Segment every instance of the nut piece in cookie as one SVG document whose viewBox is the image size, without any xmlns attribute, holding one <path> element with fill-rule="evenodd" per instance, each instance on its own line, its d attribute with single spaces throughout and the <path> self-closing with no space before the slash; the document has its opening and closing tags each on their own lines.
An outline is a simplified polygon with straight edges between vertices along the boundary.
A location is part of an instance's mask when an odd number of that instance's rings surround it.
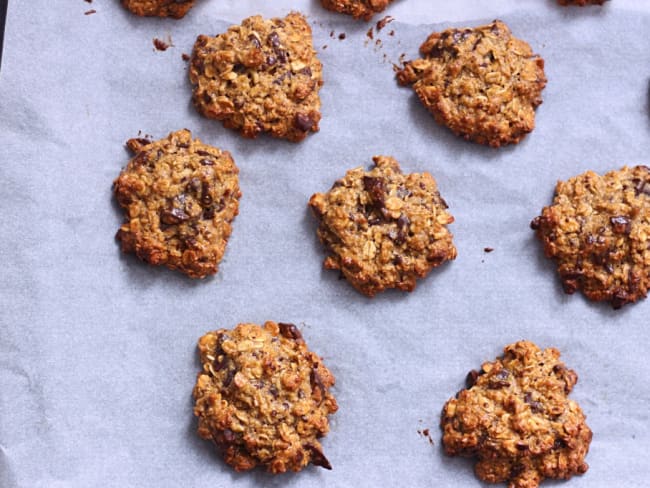
<svg viewBox="0 0 650 488">
<path fill-rule="evenodd" d="M 566 368 L 559 358 L 560 352 L 553 348 L 541 350 L 531 342 L 521 341 L 505 347 L 503 356 L 492 362 L 485 362 L 480 371 L 471 371 L 467 377 L 467 387 L 446 403 L 442 411 L 441 424 L 445 454 L 453 456 L 477 457 L 475 473 L 481 480 L 491 483 L 507 482 L 509 488 L 536 488 L 545 478 L 568 479 L 573 475 L 586 473 L 588 465 L 584 462 L 593 434 L 585 422 L 585 416 L 578 404 L 567 398 L 578 378 L 574 371 Z"/>
<path fill-rule="evenodd" d="M 318 131 L 321 117 L 319 91 L 322 84 L 322 66 L 313 47 L 311 29 L 303 14 L 293 12 L 285 17 L 266 20 L 259 15 L 245 19 L 241 25 L 230 27 L 227 32 L 213 37 L 199 36 L 194 46 L 189 74 L 193 89 L 193 102 L 198 111 L 207 117 L 221 120 L 225 127 L 237 130 L 245 137 L 253 138 L 262 132 L 268 132 L 274 137 L 283 138 L 296 142 L 305 138 L 309 133 Z"/>
<path fill-rule="evenodd" d="M 136 15 L 143 16 L 172 17 L 178 19 L 183 17 L 193 6 L 195 0 L 121 0 L 123 6 Z"/>
<path fill-rule="evenodd" d="M 558 0 L 558 4 L 563 6 L 574 5 L 580 6 L 595 5 L 603 5 L 606 0 Z"/>
<path fill-rule="evenodd" d="M 200 278 L 216 273 L 231 232 L 231 224 L 238 212 L 240 193 L 238 178 L 238 170 L 229 152 L 201 143 L 199 139 L 192 140 L 190 130 L 182 130 L 170 134 L 167 138 L 154 142 L 144 139 L 132 139 L 126 144 L 136 154 L 114 182 L 114 192 L 118 202 L 125 210 L 126 221 L 120 228 L 116 236 L 124 252 L 132 252 L 152 265 L 163 265 L 180 271 L 193 278 Z"/>
<path fill-rule="evenodd" d="M 405 62 L 403 68 L 397 72 L 397 79 L 401 85 L 412 85 L 418 97 L 439 123 L 448 127 L 456 134 L 474 142 L 495 147 L 518 142 L 535 127 L 535 108 L 542 103 L 541 93 L 546 84 L 543 59 L 532 52 L 531 47 L 525 42 L 512 36 L 510 29 L 501 21 L 496 20 L 491 24 L 475 28 L 451 29 L 431 34 L 419 49 L 423 58 Z"/>
<path fill-rule="evenodd" d="M 328 416 L 338 410 L 336 401 L 329 390 L 336 381 L 319 356 L 309 351 L 296 325 L 268 321 L 261 327 L 251 323 L 241 324 L 231 330 L 221 329 L 207 334 L 200 338 L 198 345 L 202 366 L 193 391 L 195 402 L 194 414 L 199 418 L 198 433 L 202 438 L 213 441 L 221 450 L 226 461 L 237 471 L 244 471 L 262 465 L 271 473 L 301 470 L 310 463 L 331 470 L 331 465 L 324 455 L 319 440 L 329 432 Z"/>
<path fill-rule="evenodd" d="M 412 291 L 416 285 L 416 279 L 424 277 L 434 268 L 449 260 L 455 259 L 456 253 L 451 234 L 446 226 L 454 221 L 453 216 L 447 212 L 447 204 L 440 195 L 434 178 L 428 173 L 403 174 L 396 159 L 384 156 L 374 156 L 374 167 L 369 171 L 359 168 L 348 171 L 343 178 L 335 182 L 329 192 L 314 194 L 308 203 L 320 223 L 317 233 L 320 240 L 325 246 L 329 255 L 324 262 L 325 268 L 338 270 L 359 291 L 371 297 L 389 287 Z"/>
<path fill-rule="evenodd" d="M 614 309 L 646 297 L 650 281 L 650 169 L 643 165 L 609 172 L 603 176 L 590 171 L 557 184 L 553 204 L 543 209 L 541 214 L 530 223 L 543 244 L 545 256 L 556 259 L 558 270 L 565 292 L 571 294 L 580 289 L 590 299 L 596 301 L 610 301 Z"/>
<path fill-rule="evenodd" d="M 356 19 L 362 19 L 366 21 L 370 20 L 374 14 L 381 12 L 394 0 L 321 0 L 323 7 L 329 10 L 349 15 Z"/>
</svg>

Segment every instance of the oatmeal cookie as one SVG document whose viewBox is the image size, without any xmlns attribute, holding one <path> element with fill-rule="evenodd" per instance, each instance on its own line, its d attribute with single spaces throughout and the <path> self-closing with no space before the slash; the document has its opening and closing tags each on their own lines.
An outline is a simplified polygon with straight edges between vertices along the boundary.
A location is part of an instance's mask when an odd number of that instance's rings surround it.
<svg viewBox="0 0 650 488">
<path fill-rule="evenodd" d="M 541 214 L 530 223 L 543 244 L 545 255 L 556 260 L 565 293 L 571 294 L 580 289 L 590 299 L 596 301 L 610 301 L 615 309 L 646 296 L 650 282 L 650 169 L 644 165 L 631 168 L 625 167 L 602 176 L 590 171 L 557 184 L 553 204 L 543 209 Z"/>
<path fill-rule="evenodd" d="M 325 268 L 338 270 L 359 291 L 371 297 L 389 287 L 412 291 L 416 285 L 416 279 L 424 277 L 434 268 L 449 260 L 455 259 L 456 253 L 451 234 L 446 226 L 454 221 L 453 216 L 447 212 L 447 204 L 440 195 L 434 178 L 428 173 L 403 174 L 397 161 L 390 157 L 376 155 L 373 159 L 375 166 L 369 171 L 359 168 L 348 171 L 343 179 L 336 181 L 329 192 L 314 194 L 308 203 L 320 223 L 317 233 L 329 254 L 324 263 Z"/>
<path fill-rule="evenodd" d="M 181 18 L 192 8 L 195 0 L 121 0 L 123 6 L 133 13 L 139 16 L 151 16 Z"/>
<path fill-rule="evenodd" d="M 322 66 L 313 47 L 311 29 L 303 14 L 292 12 L 283 19 L 277 18 L 266 20 L 259 15 L 245 19 L 240 26 L 231 26 L 226 33 L 213 37 L 199 36 L 194 46 L 189 75 L 193 88 L 193 102 L 198 111 L 207 117 L 221 120 L 225 127 L 237 130 L 245 137 L 254 138 L 261 132 L 269 132 L 272 136 L 296 142 L 302 140 L 311 132 L 318 131 L 321 117 L 319 91 L 322 84 Z"/>
<path fill-rule="evenodd" d="M 310 463 L 331 470 L 331 465 L 324 455 L 319 440 L 329 432 L 328 416 L 338 410 L 336 401 L 329 390 L 336 380 L 316 354 L 309 351 L 299 330 L 292 324 L 269 322 L 262 327 L 254 324 L 240 324 L 232 330 L 221 329 L 204 335 L 198 344 L 202 366 L 193 393 L 196 402 L 194 412 L 199 419 L 198 433 L 202 438 L 213 441 L 221 450 L 227 463 L 237 471 L 245 471 L 261 464 L 271 473 L 301 470 Z"/>
<path fill-rule="evenodd" d="M 572 5 L 582 6 L 591 5 L 603 5 L 606 0 L 558 0 L 558 4 L 565 6 Z"/>
<path fill-rule="evenodd" d="M 323 7 L 331 11 L 337 12 L 349 15 L 356 19 L 362 19 L 366 21 L 370 20 L 374 14 L 381 12 L 394 0 L 321 0 Z"/>
<path fill-rule="evenodd" d="M 229 152 L 201 143 L 199 139 L 192 140 L 190 130 L 181 130 L 170 134 L 167 138 L 154 142 L 144 139 L 132 139 L 126 144 L 136 154 L 113 184 L 116 199 L 126 212 L 126 221 L 120 228 L 116 236 L 124 252 L 133 252 L 140 258 L 154 265 L 163 265 L 180 271 L 195 279 L 216 273 L 231 232 L 231 224 L 238 212 L 240 193 L 238 178 L 238 170 Z"/>
<path fill-rule="evenodd" d="M 467 377 L 467 389 L 462 390 L 444 405 L 441 421 L 445 454 L 479 458 L 474 471 L 481 480 L 491 483 L 508 482 L 508 488 L 536 488 L 545 478 L 568 479 L 573 475 L 586 473 L 588 465 L 584 462 L 593 434 L 585 422 L 585 416 L 578 404 L 567 398 L 579 378 L 559 360 L 560 352 L 553 348 L 541 350 L 531 342 L 521 341 L 505 347 L 503 356 L 492 362 L 484 363 L 480 371 L 471 371 Z"/>
<path fill-rule="evenodd" d="M 475 28 L 453 29 L 431 34 L 419 49 L 423 58 L 405 62 L 403 68 L 397 72 L 398 82 L 403 85 L 412 85 L 418 97 L 439 123 L 448 127 L 456 134 L 473 141 L 495 147 L 511 143 L 517 143 L 528 133 L 534 129 L 535 108 L 542 103 L 541 93 L 546 84 L 543 59 L 534 53 L 527 43 L 512 36 L 510 29 L 501 21 L 496 20 L 491 24 Z"/>
</svg>

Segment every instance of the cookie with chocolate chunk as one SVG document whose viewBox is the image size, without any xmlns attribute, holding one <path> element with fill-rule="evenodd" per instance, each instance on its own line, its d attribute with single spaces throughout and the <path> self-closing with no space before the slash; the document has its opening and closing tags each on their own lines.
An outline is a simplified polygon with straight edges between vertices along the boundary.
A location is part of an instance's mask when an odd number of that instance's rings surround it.
<svg viewBox="0 0 650 488">
<path fill-rule="evenodd" d="M 123 6 L 133 13 L 139 16 L 151 16 L 181 18 L 192 8 L 195 0 L 121 0 Z"/>
<path fill-rule="evenodd" d="M 491 362 L 484 363 L 479 371 L 473 370 L 467 375 L 467 386 L 445 404 L 441 415 L 442 441 L 446 455 L 478 458 L 474 473 L 481 479 L 489 483 L 508 483 L 508 488 L 537 488 L 544 479 L 567 479 L 576 474 L 583 474 L 589 469 L 585 460 L 592 437 L 592 432 L 585 422 L 586 418 L 579 405 L 568 397 L 578 379 L 577 374 L 565 366 L 559 359 L 559 350 L 552 348 L 541 350 L 533 342 L 521 341 L 504 347 L 504 355 Z"/>
<path fill-rule="evenodd" d="M 302 140 L 310 133 L 318 130 L 321 117 L 319 91 L 322 84 L 322 66 L 313 47 L 311 29 L 303 14 L 292 12 L 284 18 L 263 19 L 260 15 L 245 19 L 240 25 L 230 27 L 227 32 L 213 37 L 199 35 L 194 46 L 189 74 L 193 89 L 193 102 L 198 111 L 207 117 L 221 120 L 225 127 L 237 130 L 245 137 L 252 138 L 263 132 L 295 142 Z"/>
<path fill-rule="evenodd" d="M 527 43 L 513 36 L 510 30 L 503 22 L 496 20 L 490 24 L 475 28 L 451 29 L 431 34 L 420 48 L 422 58 L 405 62 L 403 68 L 397 72 L 397 79 L 401 85 L 412 85 L 418 97 L 439 123 L 446 126 L 456 134 L 468 140 L 496 147 L 519 142 L 525 135 L 533 130 L 535 125 L 535 108 L 542 103 L 541 93 L 546 84 L 543 59 L 534 53 Z"/>
<path fill-rule="evenodd" d="M 579 6 L 596 5 L 603 5 L 606 0 L 558 0 L 558 4 L 563 5 L 561 6 L 575 5 Z"/>
<path fill-rule="evenodd" d="M 321 0 L 323 7 L 329 10 L 349 15 L 356 19 L 362 19 L 366 21 L 370 20 L 374 14 L 381 12 L 394 0 Z"/>
<path fill-rule="evenodd" d="M 192 139 L 190 131 L 182 130 L 170 134 L 167 138 L 154 142 L 144 139 L 130 139 L 127 145 L 135 154 L 114 183 L 114 191 L 117 201 L 125 210 L 126 220 L 117 233 L 123 252 L 134 252 L 139 258 L 153 265 L 163 265 L 180 271 L 193 278 L 200 278 L 216 273 L 231 232 L 231 224 L 238 212 L 240 193 L 238 178 L 238 170 L 229 152 L 202 143 L 199 139 Z"/>
<path fill-rule="evenodd" d="M 545 255 L 556 260 L 558 270 L 565 292 L 571 294 L 580 289 L 590 299 L 596 301 L 610 301 L 614 309 L 646 297 L 650 283 L 650 169 L 644 165 L 609 172 L 603 176 L 591 171 L 557 183 L 553 204 L 543 209 L 541 214 L 532 221 L 531 226 L 543 244 Z"/>
<path fill-rule="evenodd" d="M 425 276 L 434 268 L 456 257 L 456 249 L 452 241 L 452 235 L 446 227 L 454 220 L 438 190 L 436 182 L 429 173 L 403 174 L 396 159 L 384 156 L 374 156 L 374 168 L 368 171 L 358 168 L 348 171 L 343 178 L 335 182 L 329 192 L 314 194 L 308 203 L 319 222 L 317 235 L 326 248 L 329 256 L 324 261 L 325 268 L 338 270 L 357 290 L 371 297 L 388 288 L 395 288 L 411 291 L 415 288 L 417 279 Z"/>
<path fill-rule="evenodd" d="M 330 389 L 336 380 L 319 357 L 308 349 L 296 325 L 268 321 L 261 327 L 251 323 L 240 324 L 232 330 L 220 329 L 202 336 L 198 344 L 202 369 L 198 375 L 193 394 L 196 401 L 194 411 L 199 420 L 198 433 L 202 438 L 213 441 L 220 449 L 226 462 L 237 471 L 245 471 L 260 465 L 273 474 L 301 470 L 310 463 L 328 469 L 332 469 L 319 440 L 329 432 L 328 416 L 339 409 Z"/>
</svg>

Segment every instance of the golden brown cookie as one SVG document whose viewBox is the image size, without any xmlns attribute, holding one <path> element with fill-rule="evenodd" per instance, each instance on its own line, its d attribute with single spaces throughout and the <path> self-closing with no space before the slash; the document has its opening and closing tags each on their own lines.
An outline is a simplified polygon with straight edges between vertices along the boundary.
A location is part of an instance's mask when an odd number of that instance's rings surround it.
<svg viewBox="0 0 650 488">
<path fill-rule="evenodd" d="M 412 85 L 418 97 L 439 123 L 448 127 L 456 134 L 478 143 L 498 147 L 505 144 L 516 143 L 535 128 L 535 108 L 542 103 L 541 93 L 546 84 L 543 59 L 534 54 L 527 43 L 512 36 L 510 29 L 501 21 L 496 20 L 491 24 L 475 28 L 451 29 L 431 34 L 419 49 L 423 58 L 404 63 L 404 67 L 397 72 L 397 79 L 401 85 Z"/>
<path fill-rule="evenodd" d="M 198 433 L 202 438 L 213 441 L 221 450 L 227 463 L 237 471 L 244 471 L 262 464 L 270 473 L 282 473 L 286 471 L 299 471 L 310 463 L 331 470 L 331 465 L 324 455 L 319 440 L 329 432 L 328 416 L 338 410 L 336 401 L 329 390 L 336 380 L 318 356 L 308 350 L 300 332 L 295 325 L 268 321 L 263 327 L 253 324 L 240 324 L 232 330 L 221 329 L 204 335 L 198 344 L 202 366 L 193 393 L 196 402 L 194 412 L 199 419 Z"/>
<path fill-rule="evenodd" d="M 139 16 L 151 16 L 181 18 L 192 8 L 195 0 L 121 0 L 123 6 L 133 13 Z"/>
<path fill-rule="evenodd" d="M 194 46 L 190 69 L 190 81 L 194 85 L 193 104 L 204 116 L 222 121 L 225 127 L 237 130 L 245 137 L 253 138 L 262 132 L 269 132 L 272 136 L 296 142 L 305 138 L 309 133 L 318 131 L 321 117 L 319 91 L 322 84 L 322 66 L 313 47 L 311 29 L 303 14 L 292 12 L 283 19 L 277 18 L 266 20 L 259 15 L 245 19 L 240 26 L 231 26 L 226 33 L 213 37 L 199 36 Z"/>
<path fill-rule="evenodd" d="M 572 5 L 582 6 L 593 5 L 603 5 L 603 3 L 608 0 L 558 0 L 558 4 L 565 6 Z"/>
<path fill-rule="evenodd" d="M 610 301 L 615 309 L 646 296 L 650 282 L 650 169 L 644 165 L 631 168 L 625 167 L 617 171 L 612 171 L 602 176 L 590 171 L 557 184 L 553 204 L 544 208 L 541 215 L 532 221 L 531 226 L 543 243 L 546 257 L 555 259 L 565 292 L 571 294 L 580 289 L 589 299 L 597 301 Z"/>
<path fill-rule="evenodd" d="M 362 19 L 366 21 L 370 20 L 374 14 L 381 12 L 394 0 L 321 0 L 323 7 L 329 10 L 349 15 L 356 19 Z"/>
<path fill-rule="evenodd" d="M 117 237 L 124 252 L 133 252 L 140 258 L 154 265 L 163 265 L 180 271 L 193 278 L 200 278 L 216 273 L 231 232 L 231 224 L 238 212 L 240 193 L 238 178 L 238 170 L 229 152 L 201 143 L 199 139 L 192 140 L 190 130 L 181 130 L 170 134 L 167 138 L 153 142 L 143 139 L 132 139 L 126 144 L 136 154 L 114 182 L 114 190 L 118 203 L 125 209 L 126 221 L 119 229 Z"/>
<path fill-rule="evenodd" d="M 560 352 L 553 348 L 541 350 L 531 342 L 521 341 L 505 347 L 503 356 L 492 362 L 484 363 L 480 371 L 471 371 L 467 377 L 467 389 L 462 390 L 445 404 L 442 415 L 443 444 L 446 454 L 477 458 L 475 473 L 481 480 L 491 483 L 507 482 L 509 488 L 536 488 L 545 478 L 567 479 L 576 474 L 584 474 L 588 468 L 585 459 L 593 434 L 585 422 L 585 416 L 578 404 L 567 398 L 578 378 L 575 372 L 566 368 L 559 358 Z"/>
<path fill-rule="evenodd" d="M 359 291 L 371 297 L 390 287 L 412 292 L 416 285 L 416 279 L 424 277 L 434 268 L 449 260 L 455 259 L 456 253 L 451 234 L 446 226 L 455 220 L 447 211 L 447 205 L 440 195 L 434 178 L 428 173 L 403 174 L 397 161 L 390 157 L 376 155 L 373 159 L 375 166 L 369 171 L 359 168 L 348 171 L 342 179 L 336 181 L 329 192 L 314 194 L 308 203 L 320 223 L 317 233 L 320 240 L 325 246 L 329 255 L 324 262 L 325 268 L 338 270 Z"/>
</svg>

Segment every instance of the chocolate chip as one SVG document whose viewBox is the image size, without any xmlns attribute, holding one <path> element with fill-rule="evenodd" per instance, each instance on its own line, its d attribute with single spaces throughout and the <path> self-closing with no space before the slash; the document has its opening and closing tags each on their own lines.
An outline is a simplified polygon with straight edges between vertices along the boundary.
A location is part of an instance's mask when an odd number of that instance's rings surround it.
<svg viewBox="0 0 650 488">
<path fill-rule="evenodd" d="M 520 451 L 524 451 L 528 450 L 529 447 L 528 446 L 525 442 L 519 441 L 516 444 L 516 449 Z"/>
<path fill-rule="evenodd" d="M 562 449 L 567 447 L 567 444 L 565 440 L 560 438 L 556 438 L 554 442 L 554 449 Z"/>
<path fill-rule="evenodd" d="M 268 66 L 272 66 L 276 64 L 277 60 L 275 56 L 269 55 L 266 59 L 266 63 Z"/>
<path fill-rule="evenodd" d="M 188 190 L 192 190 L 196 192 L 198 192 L 201 188 L 201 181 L 198 177 L 195 177 L 191 178 L 187 186 Z"/>
<path fill-rule="evenodd" d="M 375 207 L 379 208 L 380 210 L 384 208 L 385 193 L 386 193 L 384 180 L 380 177 L 376 177 L 364 176 L 363 179 L 364 188 L 369 194 L 374 203 Z"/>
<path fill-rule="evenodd" d="M 280 323 L 278 324 L 280 331 L 281 335 L 289 339 L 298 340 L 302 339 L 302 334 L 294 324 L 288 323 Z"/>
<path fill-rule="evenodd" d="M 288 71 L 277 77 L 273 82 L 274 84 L 281 85 L 285 79 L 290 78 L 291 78 L 292 75 L 290 71 Z"/>
<path fill-rule="evenodd" d="M 235 375 L 235 368 L 229 368 L 223 382 L 224 387 L 229 387 L 233 380 Z"/>
<path fill-rule="evenodd" d="M 301 74 L 303 74 L 307 76 L 311 77 L 312 73 L 310 67 L 305 67 L 298 72 Z"/>
<path fill-rule="evenodd" d="M 318 373 L 316 368 L 313 368 L 310 374 L 310 382 L 312 389 L 312 393 L 316 389 L 320 389 L 321 393 L 320 394 L 321 396 L 325 394 L 325 387 Z"/>
<path fill-rule="evenodd" d="M 214 218 L 215 214 L 215 210 L 214 206 L 211 206 L 204 209 L 202 217 L 206 220 L 211 220 Z"/>
<path fill-rule="evenodd" d="M 402 213 L 398 219 L 397 221 L 398 227 L 403 228 L 407 228 L 410 224 L 410 219 L 406 215 Z"/>
<path fill-rule="evenodd" d="M 579 287 L 582 280 L 582 273 L 578 272 L 570 272 L 561 275 L 561 278 L 564 291 L 568 294 L 573 294 Z"/>
<path fill-rule="evenodd" d="M 246 67 L 243 64 L 239 63 L 235 63 L 233 67 L 233 71 L 240 74 L 244 73 L 246 71 Z"/>
<path fill-rule="evenodd" d="M 542 221 L 542 217 L 540 216 L 538 216 L 533 219 L 530 224 L 531 229 L 536 230 L 540 228 L 541 226 Z"/>
<path fill-rule="evenodd" d="M 297 113 L 294 119 L 294 126 L 300 130 L 306 132 L 312 129 L 314 122 L 310 116 L 305 114 Z"/>
<path fill-rule="evenodd" d="M 169 209 L 161 210 L 160 218 L 162 222 L 168 225 L 174 225 L 179 224 L 186 221 L 190 218 L 182 209 L 178 208 L 173 208 Z"/>
<path fill-rule="evenodd" d="M 400 186 L 397 190 L 396 194 L 398 198 L 403 199 L 404 199 L 412 195 L 412 192 L 408 189 L 404 187 Z"/>
<path fill-rule="evenodd" d="M 615 216 L 610 218 L 610 223 L 612 224 L 614 232 L 620 234 L 629 234 L 631 229 L 631 223 L 628 217 L 622 216 Z"/>
<path fill-rule="evenodd" d="M 478 371 L 476 370 L 472 370 L 468 372 L 465 382 L 466 388 L 467 389 L 469 389 L 473 387 L 476 383 L 480 375 Z"/>
<path fill-rule="evenodd" d="M 507 380 L 510 374 L 509 370 L 503 368 L 498 372 L 490 379 L 489 386 L 490 389 L 498 389 L 505 388 L 510 386 L 510 382 Z"/>
<path fill-rule="evenodd" d="M 200 162 L 202 165 L 207 166 L 212 166 L 215 164 L 213 160 L 209 159 L 201 159 Z"/>
<path fill-rule="evenodd" d="M 543 405 L 539 402 L 532 399 L 532 394 L 528 391 L 524 396 L 524 402 L 528 404 L 530 408 L 533 413 L 539 413 L 543 412 Z"/>
<path fill-rule="evenodd" d="M 635 180 L 636 184 L 635 185 L 635 190 L 636 196 L 637 196 L 642 193 L 650 196 L 650 182 L 645 180 Z"/>
<path fill-rule="evenodd" d="M 319 448 L 312 444 L 307 444 L 303 447 L 307 450 L 311 452 L 311 463 L 315 465 L 315 466 L 319 466 L 329 470 L 333 469 L 330 463 Z"/>
<path fill-rule="evenodd" d="M 207 181 L 203 181 L 201 187 L 201 203 L 206 206 L 208 206 L 212 203 L 213 199 L 211 195 L 210 194 L 210 185 Z"/>
<path fill-rule="evenodd" d="M 255 35 L 251 34 L 248 37 L 249 40 L 254 47 L 258 49 L 261 49 L 261 44 L 259 40 Z"/>
<path fill-rule="evenodd" d="M 268 35 L 267 42 L 270 43 L 275 49 L 275 47 L 279 47 L 280 43 L 280 40 L 278 35 L 275 31 Z"/>
<path fill-rule="evenodd" d="M 228 429 L 224 429 L 222 433 L 223 440 L 227 443 L 230 444 L 234 443 L 236 440 L 236 436 L 232 430 Z"/>
</svg>

